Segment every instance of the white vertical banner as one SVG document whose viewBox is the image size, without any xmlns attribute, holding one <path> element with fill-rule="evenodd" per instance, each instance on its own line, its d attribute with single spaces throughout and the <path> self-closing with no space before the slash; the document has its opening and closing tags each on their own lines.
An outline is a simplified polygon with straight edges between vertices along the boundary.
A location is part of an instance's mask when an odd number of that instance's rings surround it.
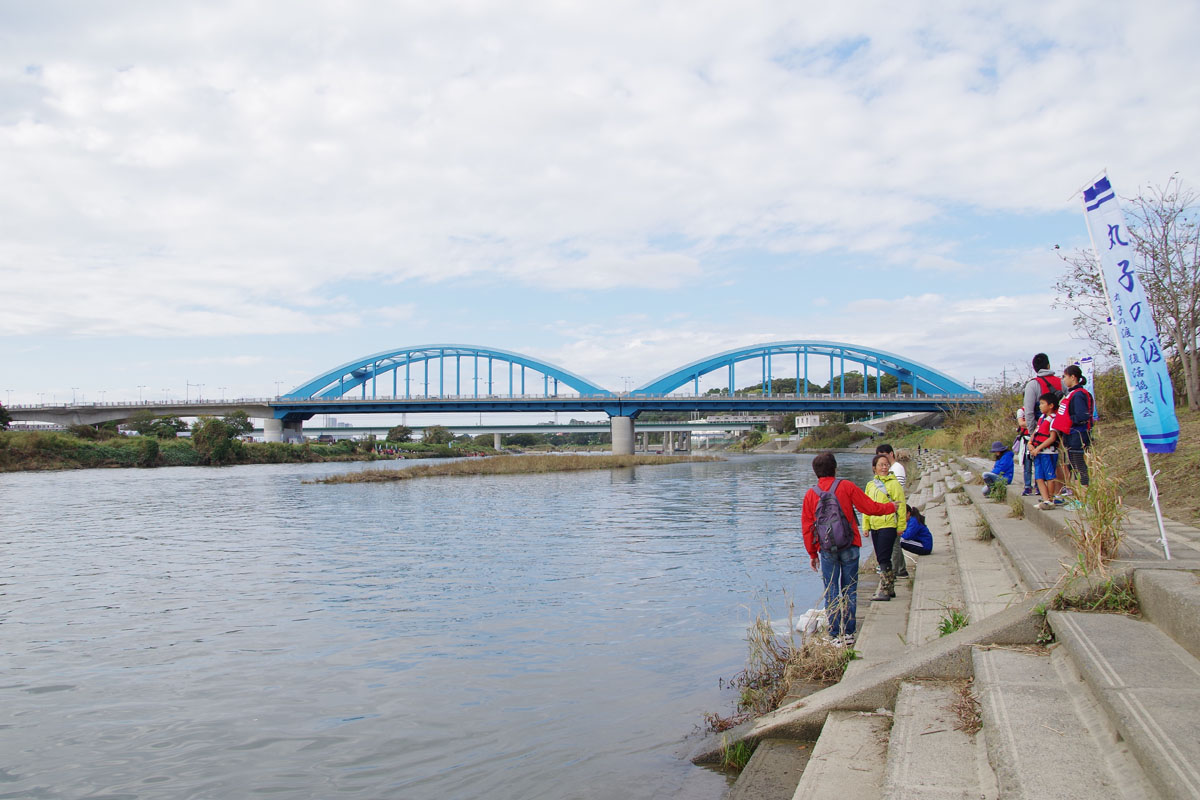
<svg viewBox="0 0 1200 800">
<path fill-rule="evenodd" d="M 1170 453 L 1175 451 L 1179 435 L 1179 425 L 1175 414 L 1173 388 L 1162 353 L 1152 310 L 1133 266 L 1136 256 L 1119 202 L 1106 175 L 1082 193 L 1085 212 L 1094 250 L 1100 266 L 1112 318 L 1113 333 L 1119 348 L 1136 425 L 1145 450 L 1151 453 Z"/>
<path fill-rule="evenodd" d="M 1175 451 L 1179 436 L 1179 425 L 1175 414 L 1173 388 L 1162 353 L 1152 310 L 1135 270 L 1136 253 L 1119 202 L 1108 178 L 1104 175 L 1083 193 L 1082 199 L 1093 248 L 1100 266 L 1100 273 L 1110 311 L 1114 337 L 1118 345 L 1134 418 L 1141 442 L 1143 458 L 1165 558 L 1171 559 L 1155 478 L 1148 453 L 1171 453 Z"/>
<path fill-rule="evenodd" d="M 1093 357 L 1089 356 L 1081 359 L 1078 363 L 1085 379 L 1087 388 L 1093 398 L 1093 409 L 1092 416 L 1093 420 L 1099 420 L 1099 404 L 1097 399 L 1094 378 L 1094 361 Z"/>
</svg>

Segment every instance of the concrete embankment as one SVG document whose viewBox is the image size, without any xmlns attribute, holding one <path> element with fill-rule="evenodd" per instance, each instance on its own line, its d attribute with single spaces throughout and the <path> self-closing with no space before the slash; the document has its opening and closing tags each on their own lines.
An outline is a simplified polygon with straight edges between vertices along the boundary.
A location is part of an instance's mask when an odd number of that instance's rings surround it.
<svg viewBox="0 0 1200 800">
<path fill-rule="evenodd" d="M 1174 560 L 1164 561 L 1153 516 L 1132 510 L 1126 523 L 1126 556 L 1111 565 L 1111 575 L 1130 578 L 1141 611 L 1123 614 L 1048 609 L 1060 593 L 1069 597 L 1095 587 L 1097 579 L 1064 581 L 1064 571 L 1077 560 L 1066 536 L 1066 510 L 1038 511 L 1028 499 L 1017 498 L 1022 517 L 1008 504 L 985 499 L 973 476 L 985 464 L 926 455 L 910 502 L 924 509 L 936 542 L 933 555 L 908 559 L 913 579 L 897 583 L 897 597 L 888 603 L 867 601 L 873 581 L 860 583 L 858 661 L 853 662 L 840 683 L 803 698 L 789 698 L 777 711 L 701 743 L 693 760 L 707 763 L 738 739 L 758 743 L 758 749 L 730 794 L 730 798 L 1197 798 L 1200 791 L 1200 530 L 1174 522 L 1167 529 Z M 969 625 L 944 637 L 939 629 L 953 608 L 967 615 Z"/>
</svg>

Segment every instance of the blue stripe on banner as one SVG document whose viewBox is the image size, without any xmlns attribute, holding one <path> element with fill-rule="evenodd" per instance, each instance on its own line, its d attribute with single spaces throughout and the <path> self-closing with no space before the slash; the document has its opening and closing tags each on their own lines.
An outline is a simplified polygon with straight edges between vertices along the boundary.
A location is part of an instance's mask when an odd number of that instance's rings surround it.
<svg viewBox="0 0 1200 800">
<path fill-rule="evenodd" d="M 1156 434 L 1141 434 L 1141 438 L 1144 440 L 1173 439 L 1177 439 L 1180 432 L 1179 430 L 1169 432 Z"/>
<path fill-rule="evenodd" d="M 1084 192 L 1084 200 L 1085 204 L 1090 202 L 1100 195 L 1111 191 L 1111 185 L 1106 175 Z"/>
<path fill-rule="evenodd" d="M 1172 442 L 1168 444 L 1154 444 L 1146 443 L 1144 444 L 1145 448 L 1148 453 L 1174 453 L 1176 449 L 1176 444 Z"/>
<path fill-rule="evenodd" d="M 1103 203 L 1113 199 L 1115 196 L 1115 194 L 1111 193 L 1098 200 L 1093 204 L 1087 206 L 1087 210 L 1090 211 L 1094 210 L 1099 207 Z"/>
</svg>

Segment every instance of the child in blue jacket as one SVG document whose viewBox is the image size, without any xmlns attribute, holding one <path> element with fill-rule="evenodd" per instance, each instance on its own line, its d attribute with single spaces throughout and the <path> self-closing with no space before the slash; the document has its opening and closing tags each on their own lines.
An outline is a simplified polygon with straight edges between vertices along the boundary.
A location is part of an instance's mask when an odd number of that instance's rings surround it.
<svg viewBox="0 0 1200 800">
<path fill-rule="evenodd" d="M 995 460 L 991 470 L 984 473 L 982 477 L 986 487 L 983 493 L 986 496 L 990 494 L 992 486 L 998 480 L 1003 478 L 1006 484 L 1011 484 L 1014 472 L 1014 459 L 1012 450 L 999 441 L 995 441 L 991 447 L 991 451 L 994 455 Z"/>
<path fill-rule="evenodd" d="M 919 510 L 911 506 L 907 508 L 909 514 L 906 528 L 901 537 L 901 548 L 917 555 L 929 555 L 932 551 L 933 539 L 932 534 L 925 522 L 925 518 Z"/>
</svg>

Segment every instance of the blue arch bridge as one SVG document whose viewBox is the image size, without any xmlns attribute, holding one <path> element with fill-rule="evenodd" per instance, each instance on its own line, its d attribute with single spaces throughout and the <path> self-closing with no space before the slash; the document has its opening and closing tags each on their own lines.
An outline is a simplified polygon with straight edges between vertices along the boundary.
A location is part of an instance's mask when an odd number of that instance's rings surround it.
<svg viewBox="0 0 1200 800">
<path fill-rule="evenodd" d="M 562 367 L 518 353 L 483 346 L 442 344 L 397 348 L 356 359 L 322 373 L 275 399 L 194 402 L 12 407 L 13 419 L 92 424 L 126 417 L 139 409 L 184 416 L 223 414 L 238 409 L 263 420 L 267 441 L 293 440 L 302 436 L 303 422 L 319 414 L 499 412 L 602 412 L 609 415 L 614 453 L 633 453 L 635 418 L 647 411 L 749 412 L 881 412 L 934 411 L 983 401 L 980 393 L 933 367 L 881 350 L 831 341 L 781 341 L 754 345 L 711 355 L 663 374 L 641 386 L 621 392 L 611 391 Z M 758 384 L 752 391 L 737 391 L 737 374 L 751 373 Z M 774 392 L 779 379 L 795 379 L 795 392 Z M 814 392 L 809 375 L 829 378 L 828 386 Z M 896 378 L 895 391 L 883 392 L 884 375 Z"/>
</svg>

